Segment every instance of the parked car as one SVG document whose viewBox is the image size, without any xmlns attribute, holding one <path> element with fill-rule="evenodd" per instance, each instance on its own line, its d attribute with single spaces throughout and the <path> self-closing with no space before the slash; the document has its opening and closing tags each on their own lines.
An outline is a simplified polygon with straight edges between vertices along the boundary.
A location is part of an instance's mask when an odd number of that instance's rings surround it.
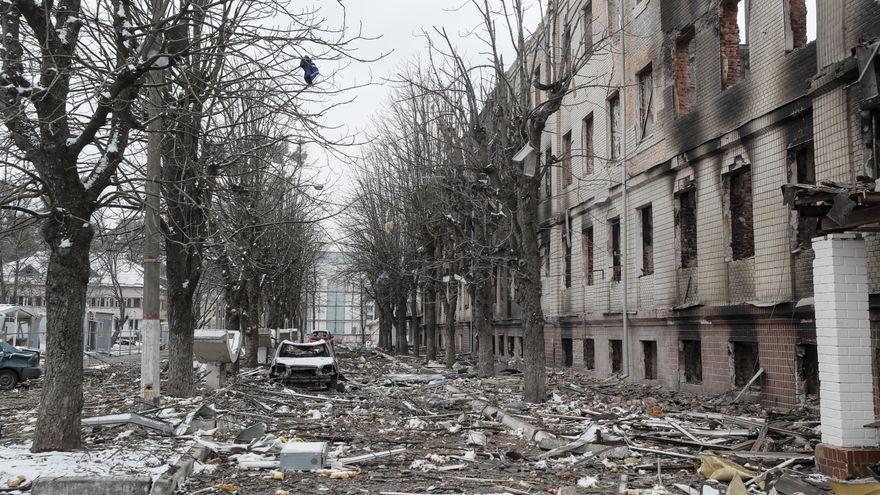
<svg viewBox="0 0 880 495">
<path fill-rule="evenodd" d="M 310 337 L 309 335 L 308 341 L 311 342 L 326 341 L 332 345 L 333 339 L 333 335 L 328 331 L 323 331 L 319 330 L 311 332 Z"/>
<path fill-rule="evenodd" d="M 323 385 L 329 388 L 336 388 L 339 374 L 333 347 L 327 341 L 321 340 L 314 342 L 294 342 L 287 340 L 280 343 L 275 352 L 270 369 L 270 377 L 286 383 L 292 383 L 306 385 Z"/>
<path fill-rule="evenodd" d="M 0 341 L 0 390 L 10 390 L 16 386 L 19 382 L 37 378 L 41 375 L 40 360 L 40 352 L 35 350 L 16 347 L 4 341 Z"/>
</svg>

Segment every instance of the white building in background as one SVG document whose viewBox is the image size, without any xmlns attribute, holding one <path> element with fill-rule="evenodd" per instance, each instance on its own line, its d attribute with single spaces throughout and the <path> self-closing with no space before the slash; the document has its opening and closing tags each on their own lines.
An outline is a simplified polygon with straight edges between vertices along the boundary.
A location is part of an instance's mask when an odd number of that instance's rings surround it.
<svg viewBox="0 0 880 495">
<path fill-rule="evenodd" d="M 124 321 L 118 337 L 132 343 L 140 341 L 143 315 L 143 269 L 140 264 L 132 263 L 120 256 L 111 260 L 93 254 L 91 262 L 91 274 L 86 296 L 86 311 L 83 317 L 85 350 L 107 350 L 114 344 L 110 341 L 117 324 L 124 312 Z M 6 303 L 17 306 L 33 315 L 32 324 L 25 335 L 15 335 L 17 340 L 35 348 L 45 349 L 45 323 L 46 317 L 45 282 L 48 259 L 44 250 L 2 265 L 2 272 L 6 288 Z M 163 276 L 160 292 L 160 317 L 163 323 L 162 342 L 167 342 L 167 308 Z M 3 328 L 4 339 L 11 342 L 12 336 Z"/>
<path fill-rule="evenodd" d="M 366 327 L 374 318 L 374 305 L 363 290 L 363 281 L 345 273 L 346 260 L 344 251 L 325 251 L 321 255 L 312 279 L 313 283 L 306 285 L 312 288 L 306 295 L 306 331 L 322 330 L 331 332 L 337 342 L 359 343 L 370 340 L 370 333 Z"/>
</svg>

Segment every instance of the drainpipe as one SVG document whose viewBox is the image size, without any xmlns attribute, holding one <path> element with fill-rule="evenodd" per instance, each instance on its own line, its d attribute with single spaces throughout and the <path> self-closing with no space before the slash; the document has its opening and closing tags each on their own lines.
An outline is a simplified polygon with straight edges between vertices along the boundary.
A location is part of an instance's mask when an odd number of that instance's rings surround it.
<svg viewBox="0 0 880 495">
<path fill-rule="evenodd" d="M 630 350 L 628 312 L 628 210 L 627 184 L 628 180 L 627 163 L 627 133 L 628 127 L 626 122 L 627 110 L 627 86 L 625 30 L 625 1 L 619 1 L 619 18 L 621 46 L 621 84 L 622 92 L 621 96 L 622 147 L 621 154 L 622 194 L 623 212 L 621 218 L 622 243 L 621 252 L 622 304 L 623 343 L 623 365 L 624 377 L 628 377 L 630 373 Z"/>
</svg>

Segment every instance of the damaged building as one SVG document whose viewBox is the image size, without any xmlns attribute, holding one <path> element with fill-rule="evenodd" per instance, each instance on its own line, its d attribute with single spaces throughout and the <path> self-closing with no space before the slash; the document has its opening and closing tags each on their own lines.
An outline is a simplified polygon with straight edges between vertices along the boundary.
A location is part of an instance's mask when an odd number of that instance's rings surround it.
<svg viewBox="0 0 880 495">
<path fill-rule="evenodd" d="M 603 377 L 618 373 L 631 380 L 712 396 L 749 386 L 746 397 L 774 410 L 792 410 L 819 396 L 823 357 L 818 348 L 814 296 L 814 247 L 825 221 L 784 205 L 781 187 L 786 184 L 853 183 L 857 176 L 877 177 L 880 123 L 878 107 L 880 4 L 873 0 L 572 0 L 559 2 L 566 21 L 558 36 L 574 39 L 572 50 L 586 54 L 561 108 L 547 124 L 540 155 L 558 158 L 546 174 L 540 211 L 546 358 L 550 366 L 572 367 Z M 496 272 L 496 356 L 503 359 L 521 358 L 523 347 L 513 272 L 502 268 Z M 872 419 L 880 415 L 877 372 L 880 349 L 880 238 L 874 228 L 861 233 L 870 300 Z M 459 298 L 460 323 L 459 348 L 469 349 L 468 297 Z M 868 210 L 860 215 L 880 218 L 878 210 Z M 535 91 L 535 105 L 542 101 L 541 91 Z"/>
</svg>

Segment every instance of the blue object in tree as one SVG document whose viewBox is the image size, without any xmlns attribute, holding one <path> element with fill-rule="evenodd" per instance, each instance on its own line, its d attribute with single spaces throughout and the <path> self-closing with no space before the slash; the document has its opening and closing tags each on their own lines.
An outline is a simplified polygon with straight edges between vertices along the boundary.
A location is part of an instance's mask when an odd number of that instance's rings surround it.
<svg viewBox="0 0 880 495">
<path fill-rule="evenodd" d="M 308 85 L 312 85 L 319 74 L 319 70 L 310 57 L 306 56 L 301 58 L 300 66 L 304 71 L 304 76 L 305 80 Z"/>
</svg>

